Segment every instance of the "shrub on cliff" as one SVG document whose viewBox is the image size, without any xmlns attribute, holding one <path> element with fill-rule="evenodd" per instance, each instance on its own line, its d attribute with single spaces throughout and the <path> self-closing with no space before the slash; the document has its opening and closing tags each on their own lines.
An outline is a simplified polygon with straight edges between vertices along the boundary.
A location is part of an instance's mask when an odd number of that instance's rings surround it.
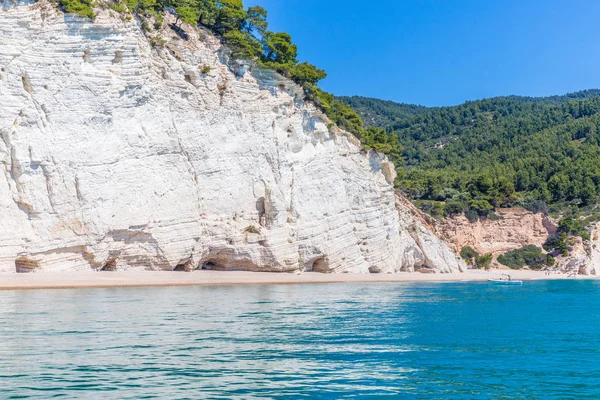
<svg viewBox="0 0 600 400">
<path fill-rule="evenodd" d="M 467 264 L 468 265 L 473 265 L 475 264 L 475 260 L 478 256 L 479 258 L 479 253 L 469 246 L 466 246 L 461 249 L 460 254 L 461 258 L 463 258 Z"/>
<path fill-rule="evenodd" d="M 313 65 L 305 62 L 295 65 L 290 71 L 291 76 L 294 81 L 298 83 L 303 85 L 307 83 L 315 84 L 321 80 L 326 78 L 327 74 L 324 70 L 319 69 Z M 360 117 L 355 113 L 359 119 Z"/>
<path fill-rule="evenodd" d="M 554 258 L 550 255 L 547 255 L 542 252 L 542 249 L 534 245 L 529 245 L 522 248 L 510 251 L 498 257 L 498 262 L 512 269 L 519 269 L 528 266 L 529 268 L 538 270 L 546 266 L 553 266 L 555 262 Z"/>
<path fill-rule="evenodd" d="M 486 200 L 472 200 L 468 202 L 468 208 L 474 211 L 479 215 L 477 216 L 490 216 L 494 209 L 494 207 Z"/>
<path fill-rule="evenodd" d="M 307 82 L 302 86 L 305 90 L 306 98 L 311 101 L 325 113 L 335 124 L 353 134 L 365 144 L 371 148 L 368 143 L 365 143 L 363 122 L 360 116 L 346 105 L 336 100 L 335 96 L 318 88 L 315 83 Z"/>
<path fill-rule="evenodd" d="M 466 211 L 467 210 L 467 206 L 463 203 L 458 201 L 451 201 L 444 204 L 444 212 L 446 216 L 452 216 L 459 215 Z"/>
<path fill-rule="evenodd" d="M 227 42 L 232 52 L 232 57 L 239 59 L 253 59 L 261 50 L 261 44 L 253 38 L 246 32 L 234 30 L 227 32 L 223 35 L 223 39 Z"/>
<path fill-rule="evenodd" d="M 567 235 L 580 236 L 585 240 L 589 240 L 589 233 L 586 232 L 585 228 L 585 224 L 575 215 L 568 215 L 563 218 L 559 221 L 558 232 L 561 233 L 566 233 Z"/>
<path fill-rule="evenodd" d="M 96 16 L 92 8 L 92 0 L 60 0 L 59 3 L 64 12 L 76 14 L 87 18 L 94 19 Z"/>
<path fill-rule="evenodd" d="M 545 243 L 543 245 L 544 250 L 549 251 L 547 252 L 557 251 L 564 256 L 568 256 L 569 250 L 570 241 L 566 233 L 562 232 L 564 233 L 559 233 L 549 236 Z"/>
<path fill-rule="evenodd" d="M 200 12 L 197 8 L 188 6 L 180 6 L 176 8 L 177 17 L 176 24 L 180 23 L 195 24 L 200 17 Z"/>
<path fill-rule="evenodd" d="M 476 264 L 478 268 L 483 268 L 487 269 L 490 265 L 493 259 L 492 253 L 479 256 L 475 257 L 475 264 Z"/>
</svg>

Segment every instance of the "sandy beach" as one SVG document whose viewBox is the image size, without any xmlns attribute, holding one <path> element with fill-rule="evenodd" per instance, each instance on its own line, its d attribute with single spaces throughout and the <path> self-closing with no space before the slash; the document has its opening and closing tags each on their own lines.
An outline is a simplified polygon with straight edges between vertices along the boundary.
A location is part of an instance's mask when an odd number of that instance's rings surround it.
<svg viewBox="0 0 600 400">
<path fill-rule="evenodd" d="M 27 274 L 7 273 L 0 273 L 0 290 L 31 289 L 92 288 L 160 286 L 187 286 L 289 284 L 353 283 L 372 282 L 442 282 L 485 281 L 489 278 L 496 278 L 507 271 L 500 270 L 484 271 L 473 270 L 464 273 L 448 274 L 401 273 L 393 274 L 369 274 L 269 273 L 233 271 L 197 271 L 189 273 L 181 272 L 158 272 L 142 271 L 120 272 L 88 272 L 60 273 L 44 272 Z M 562 274 L 554 274 L 548 275 L 540 271 L 508 271 L 513 279 L 525 280 L 556 279 L 596 279 L 600 277 L 579 276 L 575 278 Z"/>
</svg>

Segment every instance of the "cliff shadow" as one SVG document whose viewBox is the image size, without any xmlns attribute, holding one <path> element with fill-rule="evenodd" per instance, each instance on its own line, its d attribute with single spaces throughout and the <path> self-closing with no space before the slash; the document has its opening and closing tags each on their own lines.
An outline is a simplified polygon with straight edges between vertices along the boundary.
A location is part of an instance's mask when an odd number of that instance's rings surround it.
<svg viewBox="0 0 600 400">
<path fill-rule="evenodd" d="M 190 40 L 189 39 L 189 35 L 180 27 L 173 23 L 172 22 L 169 26 L 180 38 L 186 41 Z"/>
<path fill-rule="evenodd" d="M 40 267 L 40 262 L 24 257 L 20 257 L 15 260 L 15 271 L 18 273 L 29 273 L 33 272 Z"/>
<path fill-rule="evenodd" d="M 315 259 L 311 262 L 307 263 L 305 270 L 305 271 L 310 272 L 325 273 L 329 273 L 329 263 L 326 257 L 322 256 Z"/>
<path fill-rule="evenodd" d="M 108 260 L 105 264 L 100 270 L 100 271 L 105 272 L 113 272 L 117 271 L 117 260 L 115 259 L 110 259 L 112 260 Z"/>
</svg>

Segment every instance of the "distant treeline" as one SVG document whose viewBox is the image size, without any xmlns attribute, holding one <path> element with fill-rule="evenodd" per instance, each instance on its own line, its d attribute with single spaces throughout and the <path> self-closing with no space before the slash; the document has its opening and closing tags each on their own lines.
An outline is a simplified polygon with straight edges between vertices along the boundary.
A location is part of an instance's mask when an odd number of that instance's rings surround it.
<svg viewBox="0 0 600 400">
<path fill-rule="evenodd" d="M 403 120 L 425 112 L 429 110 L 427 107 L 423 106 L 408 104 L 401 104 L 394 102 L 358 96 L 353 96 L 349 97 L 343 96 L 338 96 L 337 99 L 349 105 L 353 110 L 357 111 L 362 118 L 364 122 L 365 127 L 375 127 L 384 128 L 390 126 L 395 122 Z"/>
<path fill-rule="evenodd" d="M 450 215 L 464 212 L 471 218 L 491 214 L 494 208 L 520 205 L 535 211 L 547 211 L 548 206 L 558 209 L 591 207 L 597 203 L 600 190 L 600 96 L 600 90 L 588 90 L 566 95 L 538 98 L 511 96 L 474 101 L 452 107 L 430 108 L 423 111 L 418 107 L 415 115 L 398 118 L 399 113 L 405 113 L 409 106 L 399 103 L 397 112 L 389 110 L 390 104 L 372 99 L 368 102 L 362 101 L 357 109 L 363 115 L 380 114 L 395 121 L 383 127 L 387 134 L 401 145 L 400 157 L 396 157 L 399 173 L 397 187 L 424 209 L 434 215 Z M 384 104 L 365 111 L 362 107 L 368 104 Z M 348 104 L 357 104 L 351 99 Z"/>
</svg>

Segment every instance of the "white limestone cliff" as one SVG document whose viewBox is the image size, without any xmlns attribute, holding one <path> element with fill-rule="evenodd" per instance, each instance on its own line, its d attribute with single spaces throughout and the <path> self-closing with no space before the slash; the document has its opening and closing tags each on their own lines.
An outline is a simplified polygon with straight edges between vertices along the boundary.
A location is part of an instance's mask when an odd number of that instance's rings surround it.
<svg viewBox="0 0 600 400">
<path fill-rule="evenodd" d="M 299 89 L 270 71 L 249 72 L 241 66 L 234 74 L 223 62 L 221 43 L 207 32 L 188 30 L 189 40 L 182 40 L 168 27 L 159 34 L 166 44 L 153 47 L 135 20 L 127 20 L 112 11 L 99 11 L 95 22 L 60 12 L 44 0 L 36 3 L 3 0 L 0 11 L 0 272 L 150 269 L 161 270 L 208 268 L 267 271 L 376 272 L 412 271 L 421 268 L 436 272 L 455 272 L 464 266 L 450 249 L 401 206 L 397 211 L 392 183 L 395 173 L 385 158 L 375 153 L 365 154 L 354 137 L 329 126 L 329 122 L 313 105 L 303 102 Z"/>
<path fill-rule="evenodd" d="M 593 224 L 590 234 L 590 240 L 584 244 L 579 240 L 576 243 L 571 252 L 570 257 L 562 267 L 565 271 L 577 273 L 583 275 L 600 275 L 600 222 Z"/>
</svg>

